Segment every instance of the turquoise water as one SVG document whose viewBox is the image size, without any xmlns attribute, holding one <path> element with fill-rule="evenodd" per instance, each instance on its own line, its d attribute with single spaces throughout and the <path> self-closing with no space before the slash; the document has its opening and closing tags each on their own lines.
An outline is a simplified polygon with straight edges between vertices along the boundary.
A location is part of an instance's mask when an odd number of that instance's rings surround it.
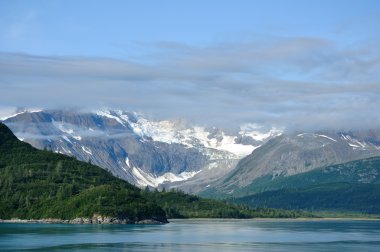
<svg viewBox="0 0 380 252">
<path fill-rule="evenodd" d="M 326 220 L 313 221 L 285 220 L 190 220 L 171 220 L 171 224 L 163 225 L 74 225 L 64 224 L 0 224 L 0 251 L 17 251 L 21 250 L 32 251 L 143 251 L 291 251 L 376 251 L 380 251 L 380 221 Z"/>
</svg>

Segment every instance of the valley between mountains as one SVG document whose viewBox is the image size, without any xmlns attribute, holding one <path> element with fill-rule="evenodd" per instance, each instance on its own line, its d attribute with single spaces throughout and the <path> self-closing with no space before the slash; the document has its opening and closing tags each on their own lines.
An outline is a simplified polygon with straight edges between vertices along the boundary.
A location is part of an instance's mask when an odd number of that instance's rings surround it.
<svg viewBox="0 0 380 252">
<path fill-rule="evenodd" d="M 28 144 L 18 140 L 10 130 L 4 124 L 0 123 L 0 222 L 28 223 L 32 222 L 43 223 L 98 224 L 166 224 L 168 218 L 243 218 L 266 217 L 285 217 L 290 218 L 308 216 L 307 212 L 268 209 L 255 209 L 214 200 L 200 198 L 194 195 L 189 195 L 182 192 L 149 190 L 148 188 L 142 190 L 124 180 L 115 177 L 110 173 L 101 168 L 65 155 L 45 150 L 38 150 Z"/>
<path fill-rule="evenodd" d="M 9 127 L 19 139 L 41 150 L 63 154 L 100 167 L 109 172 L 114 176 L 143 189 L 164 191 L 177 190 L 209 198 L 221 199 L 258 208 L 275 208 L 293 210 L 340 212 L 351 212 L 369 214 L 380 214 L 380 130 L 375 129 L 356 131 L 287 132 L 277 128 L 265 128 L 255 124 L 242 125 L 236 132 L 226 132 L 215 127 L 202 127 L 179 121 L 159 121 L 149 120 L 137 113 L 115 110 L 103 110 L 88 112 L 80 112 L 59 110 L 24 111 L 2 119 L 3 123 Z"/>
</svg>

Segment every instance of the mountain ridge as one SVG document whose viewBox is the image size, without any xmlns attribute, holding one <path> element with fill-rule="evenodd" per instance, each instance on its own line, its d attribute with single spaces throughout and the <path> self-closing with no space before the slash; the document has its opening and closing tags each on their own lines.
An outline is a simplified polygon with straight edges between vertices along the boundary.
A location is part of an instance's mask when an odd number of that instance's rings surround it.
<svg viewBox="0 0 380 252">
<path fill-rule="evenodd" d="M 158 121 L 150 121 L 138 114 L 119 110 L 104 110 L 91 112 L 59 111 L 53 110 L 18 113 L 4 122 L 15 131 L 17 136 L 39 148 L 74 156 L 80 160 L 90 162 L 112 172 L 114 176 L 119 177 L 143 188 L 147 187 L 169 190 L 173 188 L 210 197 L 224 198 L 234 196 L 242 197 L 251 193 L 248 189 L 269 179 L 291 176 L 327 166 L 380 155 L 380 132 L 376 130 L 366 131 L 329 131 L 292 133 L 279 131 L 273 128 L 260 133 L 258 125 L 244 125 L 237 135 L 228 134 L 215 127 L 204 128 L 170 120 Z M 242 153 L 249 154 L 243 157 Z"/>
<path fill-rule="evenodd" d="M 135 113 L 106 110 L 92 112 L 46 111 L 39 111 L 19 113 L 12 117 L 8 117 L 4 122 L 11 128 L 20 139 L 28 142 L 40 149 L 50 149 L 56 152 L 74 156 L 83 161 L 90 161 L 110 171 L 116 176 L 143 187 L 148 186 L 155 187 L 160 186 L 170 188 L 170 186 L 179 187 L 183 181 L 191 180 L 194 176 L 200 177 L 202 172 L 208 175 L 208 170 L 218 167 L 218 172 L 214 174 L 220 176 L 232 168 L 240 158 L 242 154 L 248 154 L 267 139 L 280 133 L 273 129 L 261 135 L 251 126 L 242 129 L 238 136 L 231 136 L 216 128 L 189 127 L 170 121 L 150 121 Z M 218 179 L 209 176 L 208 180 L 214 180 Z M 204 181 L 205 186 L 210 182 Z"/>
<path fill-rule="evenodd" d="M 64 220 L 74 219 L 80 217 L 91 218 L 96 215 L 109 218 L 120 223 L 134 223 L 149 219 L 163 223 L 167 222 L 164 211 L 153 202 L 140 195 L 139 189 L 124 181 L 114 177 L 106 171 L 100 168 L 63 155 L 35 149 L 29 144 L 19 141 L 5 124 L 0 123 L 0 196 L 0 219 L 18 218 L 23 219 L 35 219 L 58 218 Z"/>
<path fill-rule="evenodd" d="M 214 196 L 218 197 L 243 196 L 243 192 L 249 194 L 248 188 L 253 188 L 255 183 L 259 183 L 260 179 L 266 177 L 271 180 L 281 177 L 286 177 L 304 173 L 323 167 L 371 157 L 380 156 L 380 146 L 356 137 L 352 131 L 350 134 L 338 132 L 336 133 L 324 132 L 322 133 L 307 133 L 288 135 L 283 135 L 272 139 L 249 155 L 241 160 L 233 170 L 227 174 L 214 184 L 212 188 L 204 190 L 200 195 Z"/>
<path fill-rule="evenodd" d="M 0 219 L 11 220 L 15 218 L 33 222 L 70 223 L 163 223 L 167 222 L 167 218 L 242 218 L 265 217 L 287 217 L 308 216 L 308 214 L 297 211 L 288 211 L 269 209 L 253 209 L 213 200 L 205 199 L 172 190 L 159 192 L 158 190 L 151 191 L 146 188 L 142 190 L 121 179 L 116 178 L 107 171 L 91 164 L 76 160 L 75 158 L 49 151 L 36 149 L 29 144 L 18 140 L 7 126 L 0 124 Z"/>
</svg>

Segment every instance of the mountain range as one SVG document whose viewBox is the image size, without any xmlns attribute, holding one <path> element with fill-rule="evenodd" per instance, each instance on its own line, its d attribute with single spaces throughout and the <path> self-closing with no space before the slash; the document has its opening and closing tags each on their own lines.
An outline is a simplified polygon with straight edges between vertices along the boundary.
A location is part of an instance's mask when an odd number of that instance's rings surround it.
<svg viewBox="0 0 380 252">
<path fill-rule="evenodd" d="M 160 192 L 155 190 L 140 189 L 121 179 L 115 177 L 105 170 L 92 164 L 80 161 L 72 157 L 47 150 L 37 150 L 30 145 L 17 139 L 7 126 L 0 124 L 0 221 L 18 222 L 21 218 L 21 222 L 75 223 L 97 224 L 108 223 L 122 224 L 133 223 L 167 223 L 167 218 L 242 218 L 265 217 L 291 217 L 306 216 L 300 211 L 286 211 L 270 209 L 252 209 L 209 199 L 205 199 L 173 190 Z"/>
<path fill-rule="evenodd" d="M 255 207 L 266 207 L 288 209 L 301 209 L 311 211 L 324 211 L 345 212 L 350 211 L 363 213 L 376 214 L 380 214 L 380 157 L 372 157 L 374 158 L 362 159 L 341 164 L 328 166 L 310 171 L 291 176 L 283 177 L 277 177 L 273 180 L 268 176 L 255 180 L 249 189 L 245 188 L 249 195 L 241 197 L 235 198 L 232 201 L 236 203 L 245 204 Z"/>
<path fill-rule="evenodd" d="M 288 134 L 284 134 L 278 137 L 272 139 L 249 155 L 243 158 L 232 171 L 213 184 L 211 188 L 204 190 L 201 194 L 205 196 L 220 197 L 239 197 L 267 190 L 265 186 L 262 185 L 262 181 L 274 181 L 278 179 L 308 172 L 319 168 L 372 157 L 380 156 L 379 132 L 372 131 L 368 131 L 367 134 L 360 132 L 331 132 Z"/>
<path fill-rule="evenodd" d="M 168 120 L 159 121 L 146 119 L 141 114 L 116 110 L 101 110 L 90 112 L 85 112 L 58 110 L 46 110 L 44 111 L 23 111 L 7 118 L 3 118 L 3 122 L 13 131 L 18 138 L 39 148 L 75 157 L 80 160 L 95 164 L 109 171 L 114 175 L 140 187 L 149 187 L 170 189 L 174 188 L 207 197 L 226 199 L 259 207 L 263 205 L 271 207 L 305 209 L 311 210 L 316 209 L 319 201 L 315 201 L 315 197 L 320 198 L 321 194 L 310 194 L 309 201 L 314 203 L 307 204 L 305 200 L 297 201 L 299 195 L 293 191 L 312 190 L 322 187 L 331 192 L 335 196 L 349 188 L 358 193 L 365 193 L 364 187 L 372 196 L 377 184 L 378 172 L 371 162 L 363 161 L 360 169 L 347 168 L 343 173 L 359 179 L 353 180 L 342 180 L 340 173 L 334 173 L 320 179 L 320 171 L 324 174 L 337 165 L 364 160 L 380 156 L 380 130 L 354 130 L 350 131 L 330 130 L 314 132 L 290 132 L 272 128 L 266 130 L 254 124 L 243 125 L 238 132 L 228 133 L 215 127 L 202 127 L 188 124 L 182 121 Z M 367 212 L 376 212 L 378 208 L 373 207 L 373 200 L 369 200 L 370 207 L 365 208 Z M 350 210 L 359 211 L 356 206 L 340 204 Z M 284 201 L 279 200 L 280 194 L 288 202 L 299 202 L 286 205 Z M 339 209 L 325 203 L 326 209 Z M 295 188 L 292 183 L 304 186 Z M 349 186 L 340 184 L 333 183 L 349 183 Z M 276 205 L 272 202 L 283 202 Z"/>
<path fill-rule="evenodd" d="M 29 143 L 36 148 L 45 149 L 75 157 L 80 160 L 90 162 L 110 171 L 114 175 L 141 187 L 180 187 L 189 192 L 196 192 L 222 176 L 235 167 L 238 161 L 271 138 L 281 134 L 281 131 L 274 129 L 261 133 L 251 126 L 246 126 L 235 135 L 229 135 L 221 130 L 214 127 L 206 127 L 189 126 L 179 121 L 151 121 L 144 118 L 140 114 L 121 111 L 106 110 L 87 112 L 57 111 L 26 111 L 18 113 L 3 120 L 19 139 Z"/>
</svg>

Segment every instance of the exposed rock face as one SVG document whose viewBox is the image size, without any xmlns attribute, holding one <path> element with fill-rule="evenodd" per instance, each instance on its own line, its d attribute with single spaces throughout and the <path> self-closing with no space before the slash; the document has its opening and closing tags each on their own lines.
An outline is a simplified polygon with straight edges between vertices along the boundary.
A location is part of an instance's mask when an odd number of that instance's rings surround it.
<svg viewBox="0 0 380 252">
<path fill-rule="evenodd" d="M 270 175 L 273 179 L 279 176 L 289 176 L 310 171 L 314 169 L 327 166 L 375 156 L 380 156 L 380 134 L 374 131 L 362 132 L 349 132 L 345 133 L 341 132 L 308 133 L 284 135 L 272 139 L 239 162 L 235 169 L 226 175 L 218 182 L 212 185 L 213 190 L 225 195 L 234 195 L 235 188 L 244 188 L 255 182 L 255 179 Z"/>
<path fill-rule="evenodd" d="M 54 219 L 48 218 L 50 219 L 39 219 L 23 220 L 19 219 L 1 220 L 0 218 L 0 223 L 39 223 L 62 224 L 164 224 L 169 222 L 165 219 L 159 218 L 152 219 L 132 220 L 133 219 L 124 218 L 110 217 L 98 215 L 95 215 L 91 218 L 81 217 L 70 220 Z"/>
<path fill-rule="evenodd" d="M 154 219 L 150 219 L 136 220 L 125 218 L 110 217 L 108 216 L 95 215 L 91 218 L 76 218 L 72 220 L 68 220 L 70 221 L 67 223 L 74 224 L 161 224 L 168 223 L 167 220 L 161 219 L 160 220 Z"/>
<path fill-rule="evenodd" d="M 191 127 L 175 121 L 149 121 L 137 114 L 119 111 L 74 112 L 69 111 L 40 111 L 36 112 L 24 112 L 3 121 L 15 134 L 18 138 L 31 144 L 37 148 L 50 150 L 75 157 L 80 160 L 90 162 L 110 171 L 114 175 L 141 187 L 147 186 L 152 187 L 179 188 L 195 192 L 216 180 L 231 170 L 240 158 L 251 153 L 258 146 L 279 133 L 278 131 L 271 131 L 262 136 L 257 132 L 246 128 L 235 136 L 228 135 L 219 129 L 213 128 Z"/>
<path fill-rule="evenodd" d="M 84 161 L 88 161 L 100 166 L 110 171 L 117 176 L 135 184 L 139 184 L 138 175 L 143 171 L 150 174 L 161 175 L 168 171 L 178 174 L 185 171 L 193 171 L 198 169 L 204 165 L 207 160 L 203 154 L 194 149 L 186 149 L 182 146 L 177 144 L 171 145 L 164 143 L 146 140 L 136 135 L 128 124 L 123 125 L 115 119 L 90 113 L 82 114 L 78 114 L 66 112 L 40 112 L 36 113 L 27 113 L 21 114 L 16 117 L 8 119 L 6 123 L 19 138 L 30 143 L 35 147 L 41 149 L 46 149 L 72 156 Z"/>
</svg>

